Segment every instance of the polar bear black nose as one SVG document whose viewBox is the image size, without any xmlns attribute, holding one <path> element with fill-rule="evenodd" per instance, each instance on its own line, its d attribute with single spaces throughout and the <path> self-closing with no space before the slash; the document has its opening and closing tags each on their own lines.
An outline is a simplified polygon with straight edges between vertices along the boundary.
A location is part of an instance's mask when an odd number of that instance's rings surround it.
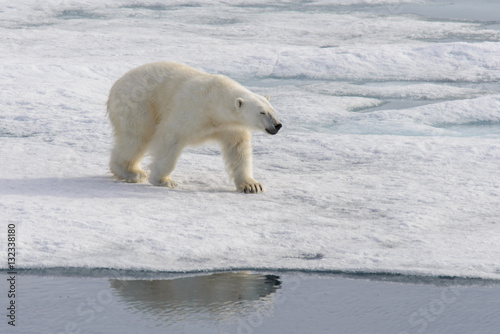
<svg viewBox="0 0 500 334">
<path fill-rule="evenodd" d="M 275 127 L 276 131 L 279 131 L 281 129 L 282 125 L 283 124 L 277 124 Z"/>
</svg>

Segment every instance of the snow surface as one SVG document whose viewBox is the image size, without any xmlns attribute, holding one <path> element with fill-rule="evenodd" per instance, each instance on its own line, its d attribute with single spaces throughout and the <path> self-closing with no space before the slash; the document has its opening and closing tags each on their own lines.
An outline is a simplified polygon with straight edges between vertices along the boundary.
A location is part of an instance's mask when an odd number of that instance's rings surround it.
<svg viewBox="0 0 500 334">
<path fill-rule="evenodd" d="M 19 1 L 0 5 L 0 151 L 3 158 L 0 170 L 1 239 L 6 241 L 7 223 L 17 224 L 17 265 L 21 268 L 74 267 L 183 272 L 240 269 L 348 271 L 500 278 L 500 30 L 494 29 L 500 23 L 469 20 L 432 19 L 404 13 L 411 6 L 446 6 L 449 2 L 382 0 L 290 1 L 172 1 L 166 3 L 151 1 Z M 113 181 L 107 167 L 112 138 L 104 106 L 112 83 L 129 69 L 148 62 L 163 60 L 179 61 L 209 72 L 227 74 L 260 94 L 268 94 L 284 127 L 276 137 L 258 133 L 254 137 L 254 176 L 266 186 L 266 193 L 255 195 L 237 194 L 224 169 L 219 148 L 210 145 L 186 149 L 173 175 L 179 186 L 176 190 Z M 6 242 L 0 242 L 0 253 L 7 254 Z"/>
</svg>

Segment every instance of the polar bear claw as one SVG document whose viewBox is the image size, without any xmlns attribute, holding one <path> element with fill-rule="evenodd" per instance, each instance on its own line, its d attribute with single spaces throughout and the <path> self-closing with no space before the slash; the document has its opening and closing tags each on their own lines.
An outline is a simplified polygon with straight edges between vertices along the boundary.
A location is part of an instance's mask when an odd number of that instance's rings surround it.
<svg viewBox="0 0 500 334">
<path fill-rule="evenodd" d="M 259 193 L 264 191 L 263 186 L 258 182 L 253 182 L 251 183 L 243 184 L 238 187 L 239 191 L 243 193 Z"/>
</svg>

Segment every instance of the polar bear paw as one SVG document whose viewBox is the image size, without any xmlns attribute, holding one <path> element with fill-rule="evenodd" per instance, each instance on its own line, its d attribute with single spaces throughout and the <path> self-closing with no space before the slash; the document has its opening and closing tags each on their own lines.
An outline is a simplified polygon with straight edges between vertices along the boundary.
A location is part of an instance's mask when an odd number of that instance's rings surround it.
<svg viewBox="0 0 500 334">
<path fill-rule="evenodd" d="M 142 171 L 131 172 L 126 180 L 127 182 L 136 183 L 141 183 L 145 181 L 148 177 L 148 173 L 145 172 L 141 170 Z"/>
<path fill-rule="evenodd" d="M 259 193 L 264 191 L 263 187 L 259 182 L 253 181 L 251 182 L 249 182 L 241 184 L 238 187 L 239 192 L 246 193 Z"/>
<path fill-rule="evenodd" d="M 170 178 L 165 178 L 158 181 L 152 181 L 151 183 L 156 186 L 160 186 L 170 188 L 175 188 L 178 186 L 177 182 L 176 182 Z"/>
<path fill-rule="evenodd" d="M 133 171 L 128 171 L 121 173 L 117 173 L 113 171 L 113 173 L 117 179 L 122 180 L 129 183 L 141 183 L 145 181 L 148 177 L 147 173 L 141 170 L 137 170 Z"/>
</svg>

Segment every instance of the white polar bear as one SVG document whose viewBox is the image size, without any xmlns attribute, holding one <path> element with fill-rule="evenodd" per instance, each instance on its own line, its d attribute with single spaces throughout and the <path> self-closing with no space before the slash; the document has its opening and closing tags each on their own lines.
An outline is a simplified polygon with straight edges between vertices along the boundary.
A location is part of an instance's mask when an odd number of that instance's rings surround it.
<svg viewBox="0 0 500 334">
<path fill-rule="evenodd" d="M 154 185 L 176 188 L 177 183 L 170 178 L 184 146 L 200 144 L 208 140 L 214 140 L 220 143 L 228 171 L 238 190 L 247 193 L 257 193 L 263 191 L 262 185 L 252 178 L 252 151 L 250 130 L 264 130 L 270 134 L 276 134 L 282 126 L 276 117 L 268 97 L 260 96 L 250 91 L 226 76 L 208 74 L 179 63 L 161 62 L 143 65 L 128 72 L 114 84 L 111 89 L 107 105 L 108 114 L 114 130 L 115 144 L 111 154 L 110 169 L 117 178 L 130 182 L 142 182 L 148 177 L 139 164 L 148 149 L 153 159 L 149 181 Z"/>
</svg>

